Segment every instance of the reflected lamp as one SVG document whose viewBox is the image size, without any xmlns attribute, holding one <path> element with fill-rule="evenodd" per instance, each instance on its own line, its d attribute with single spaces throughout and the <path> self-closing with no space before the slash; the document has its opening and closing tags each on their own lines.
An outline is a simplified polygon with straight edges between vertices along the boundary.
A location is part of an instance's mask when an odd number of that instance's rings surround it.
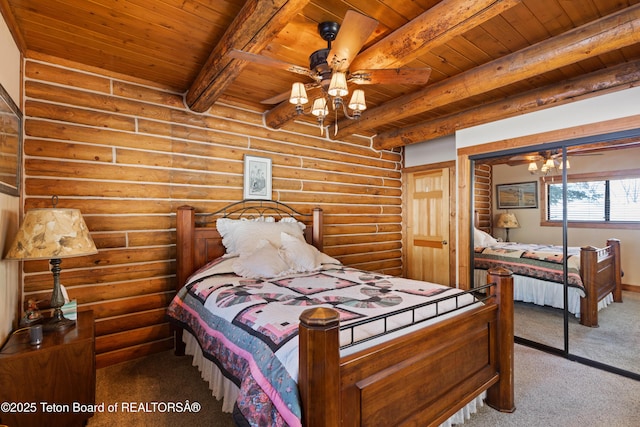
<svg viewBox="0 0 640 427">
<path fill-rule="evenodd" d="M 519 224 L 515 214 L 511 213 L 503 213 L 499 215 L 497 222 L 496 227 L 501 228 L 506 228 L 506 242 L 509 242 L 509 230 L 512 228 L 519 228 Z"/>
</svg>

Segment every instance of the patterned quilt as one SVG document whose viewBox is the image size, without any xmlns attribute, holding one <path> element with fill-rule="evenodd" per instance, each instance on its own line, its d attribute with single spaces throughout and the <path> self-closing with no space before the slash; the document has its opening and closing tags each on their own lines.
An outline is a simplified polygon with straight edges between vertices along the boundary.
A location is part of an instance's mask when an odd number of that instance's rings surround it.
<svg viewBox="0 0 640 427">
<path fill-rule="evenodd" d="M 474 248 L 474 265 L 476 269 L 486 270 L 496 267 L 507 268 L 517 275 L 531 277 L 547 281 L 564 283 L 563 266 L 564 259 L 562 246 L 516 243 L 508 242 L 506 243 L 498 243 L 491 246 Z M 580 274 L 580 248 L 569 247 L 567 255 L 568 277 L 568 285 L 584 290 Z"/>
<path fill-rule="evenodd" d="M 457 289 L 429 283 L 376 274 L 338 265 L 325 265 L 318 271 L 266 280 L 242 278 L 232 273 L 232 258 L 220 258 L 194 274 L 173 300 L 168 310 L 170 319 L 192 333 L 198 340 L 203 351 L 240 390 L 236 405 L 249 424 L 263 426 L 301 425 L 301 408 L 296 381 L 298 374 L 298 320 L 301 313 L 312 306 L 332 307 L 340 313 L 341 325 L 457 293 Z M 376 325 L 369 324 L 355 334 L 361 338 L 379 332 Z M 442 313 L 453 309 L 456 303 L 455 299 L 438 303 L 438 312 Z M 396 315 L 390 324 L 391 328 L 410 322 L 408 315 Z M 418 317 L 431 318 L 437 309 L 433 306 L 427 306 L 418 313 Z M 472 295 L 464 295 L 457 304 L 462 305 L 474 303 Z"/>
</svg>

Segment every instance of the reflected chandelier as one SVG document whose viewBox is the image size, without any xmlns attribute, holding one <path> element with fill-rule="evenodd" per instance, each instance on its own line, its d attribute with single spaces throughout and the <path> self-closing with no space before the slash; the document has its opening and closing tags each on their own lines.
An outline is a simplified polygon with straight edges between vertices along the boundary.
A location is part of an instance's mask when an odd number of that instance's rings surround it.
<svg viewBox="0 0 640 427">
<path fill-rule="evenodd" d="M 549 175 L 551 173 L 559 173 L 563 168 L 563 163 L 561 158 L 556 158 L 550 157 L 543 161 L 542 165 L 539 169 L 535 161 L 530 162 L 528 166 L 528 171 L 533 175 L 539 174 L 545 176 Z M 569 159 L 566 159 L 566 165 L 567 169 L 570 169 Z"/>
</svg>

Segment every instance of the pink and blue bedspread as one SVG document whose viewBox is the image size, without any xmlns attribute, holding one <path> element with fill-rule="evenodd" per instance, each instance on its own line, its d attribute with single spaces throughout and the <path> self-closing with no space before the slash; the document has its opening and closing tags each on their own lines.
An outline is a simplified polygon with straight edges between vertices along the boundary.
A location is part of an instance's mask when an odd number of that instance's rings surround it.
<svg viewBox="0 0 640 427">
<path fill-rule="evenodd" d="M 516 275 L 530 277 L 552 282 L 564 283 L 563 265 L 564 259 L 562 246 L 515 243 L 506 243 L 498 243 L 490 246 L 474 248 L 474 265 L 476 269 L 488 270 L 492 268 L 501 267 L 511 270 Z M 580 248 L 568 248 L 567 258 L 568 276 L 568 285 L 579 289 L 584 292 L 584 288 L 580 274 Z"/>
<path fill-rule="evenodd" d="M 244 278 L 233 274 L 230 265 L 234 258 L 220 258 L 194 274 L 176 296 L 168 309 L 170 319 L 190 332 L 197 338 L 205 356 L 216 364 L 227 378 L 234 382 L 240 390 L 235 406 L 250 425 L 301 425 L 301 408 L 296 380 L 298 376 L 298 318 L 303 311 L 314 306 L 324 306 L 334 308 L 340 313 L 341 325 L 460 292 L 456 289 L 429 283 L 376 274 L 338 265 L 325 265 L 318 271 L 265 280 Z M 437 304 L 440 313 L 453 309 L 457 304 L 474 302 L 472 295 L 465 295 L 463 301 L 448 301 Z M 368 324 L 355 331 L 356 338 L 362 338 L 378 332 L 379 324 Z M 389 328 L 410 322 L 410 313 L 394 316 Z M 435 306 L 427 306 L 417 313 L 419 318 L 429 318 L 435 314 Z M 345 338 L 348 334 L 341 334 L 341 339 Z"/>
</svg>

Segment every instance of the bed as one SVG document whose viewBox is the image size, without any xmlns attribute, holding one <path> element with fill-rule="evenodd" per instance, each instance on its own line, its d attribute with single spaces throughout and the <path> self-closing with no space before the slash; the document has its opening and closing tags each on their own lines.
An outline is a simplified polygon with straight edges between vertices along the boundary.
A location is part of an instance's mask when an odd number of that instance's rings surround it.
<svg viewBox="0 0 640 427">
<path fill-rule="evenodd" d="M 514 300 L 563 309 L 565 305 L 564 294 L 563 246 L 506 242 L 499 242 L 486 233 L 476 228 L 474 232 L 474 283 L 482 284 L 488 269 L 500 267 L 512 270 L 514 279 Z M 579 247 L 568 247 L 567 254 L 568 311 L 578 317 L 583 326 L 598 327 L 598 311 L 613 302 L 622 302 L 622 296 L 620 254 L 620 241 L 616 239 L 609 239 L 604 247 L 598 248 L 591 246 Z"/>
<path fill-rule="evenodd" d="M 322 252 L 322 210 L 317 208 L 310 214 L 302 214 L 279 202 L 246 200 L 231 205 L 214 214 L 196 215 L 194 207 L 185 206 L 178 208 L 176 219 L 178 293 L 167 311 L 176 333 L 176 355 L 192 354 L 216 397 L 223 397 L 223 410 L 232 410 L 237 424 L 262 425 L 346 426 L 367 425 L 437 425 L 463 422 L 482 400 L 497 410 L 510 412 L 515 409 L 513 391 L 513 302 L 511 273 L 503 269 L 492 269 L 487 277 L 486 295 L 480 299 L 473 292 L 355 270 L 340 264 Z M 267 218 L 279 224 L 287 217 L 306 225 L 301 237 L 313 247 L 315 260 L 321 264 L 310 271 L 288 271 L 266 279 L 250 269 L 269 269 L 270 265 L 246 265 L 256 260 L 235 251 L 226 240 L 230 232 L 226 220 L 243 222 L 240 217 L 260 222 Z M 276 301 L 281 304 L 274 310 L 267 303 L 256 309 L 256 297 Z M 333 285 L 327 289 L 318 280 L 319 275 L 333 278 Z M 352 287 L 367 298 L 355 298 L 341 291 Z M 226 310 L 239 301 L 246 303 L 239 314 Z M 253 239 L 261 251 L 268 246 L 261 234 Z M 281 232 L 278 249 L 285 249 L 290 242 Z M 199 305 L 215 306 L 215 312 L 199 313 Z M 362 313 L 372 307 L 375 315 L 365 322 Z M 409 306 L 407 293 L 424 302 Z M 295 242 L 295 254 L 308 251 Z M 228 335 L 223 333 L 234 325 L 239 326 Z M 400 303 L 397 292 L 404 292 Z M 268 320 L 270 315 L 276 316 L 277 321 Z M 285 282 L 294 289 L 282 287 Z M 257 335 L 269 337 L 256 340 Z"/>
</svg>

